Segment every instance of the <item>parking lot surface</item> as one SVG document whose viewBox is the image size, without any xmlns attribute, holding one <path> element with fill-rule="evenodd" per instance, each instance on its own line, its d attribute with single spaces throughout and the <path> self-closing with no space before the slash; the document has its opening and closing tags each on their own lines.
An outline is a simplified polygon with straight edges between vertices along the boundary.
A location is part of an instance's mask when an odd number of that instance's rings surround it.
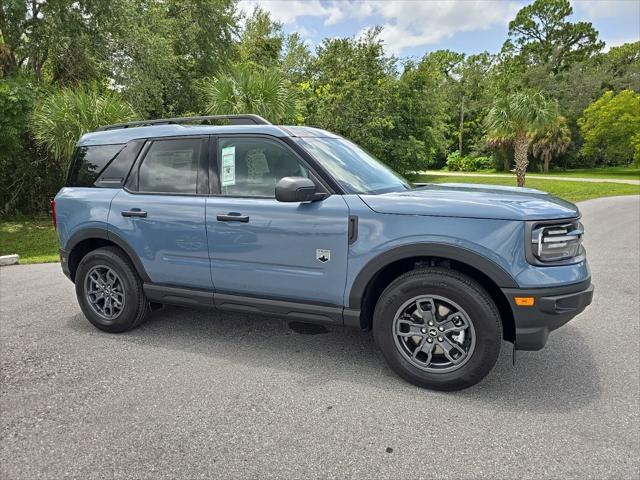
<svg viewBox="0 0 640 480">
<path fill-rule="evenodd" d="M 640 370 L 639 294 L 640 290 L 640 196 L 592 200 L 581 204 L 588 253 L 596 289 L 593 305 L 570 323 L 552 334 L 544 351 L 519 353 L 513 367 L 510 344 L 505 343 L 496 369 L 480 384 L 462 392 L 442 393 L 419 389 L 397 378 L 386 366 L 369 333 L 334 328 L 316 335 L 297 333 L 281 320 L 170 307 L 154 313 L 148 322 L 135 331 L 118 335 L 105 334 L 92 327 L 79 311 L 73 286 L 63 275 L 57 263 L 0 268 L 0 478 L 27 478 L 332 478 L 638 478 L 640 474 L 639 416 Z"/>
</svg>

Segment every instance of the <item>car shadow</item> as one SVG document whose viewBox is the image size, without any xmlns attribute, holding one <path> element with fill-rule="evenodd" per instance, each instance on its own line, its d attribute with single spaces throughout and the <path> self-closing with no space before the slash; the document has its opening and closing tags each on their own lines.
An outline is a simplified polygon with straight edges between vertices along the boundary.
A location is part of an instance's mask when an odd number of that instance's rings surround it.
<svg viewBox="0 0 640 480">
<path fill-rule="evenodd" d="M 92 335 L 102 335 L 114 341 L 125 341 L 142 345 L 193 353 L 249 367 L 278 369 L 297 373 L 306 384 L 320 384 L 330 382 L 360 383 L 412 396 L 431 397 L 443 397 L 472 404 L 482 404 L 500 410 L 549 412 L 579 409 L 591 403 L 601 395 L 600 379 L 592 351 L 579 329 L 569 325 L 551 335 L 547 347 L 540 352 L 517 352 L 516 363 L 512 363 L 512 345 L 504 341 L 498 362 L 487 378 L 478 385 L 459 392 L 447 393 L 429 391 L 412 386 L 399 378 L 387 367 L 373 340 L 371 333 L 339 327 L 326 327 L 326 333 L 321 329 L 310 329 L 308 334 L 299 326 L 289 327 L 289 321 L 239 314 L 168 306 L 153 313 L 147 322 L 134 331 L 112 336 L 98 331 L 80 314 L 70 317 L 68 325 L 78 333 Z"/>
</svg>

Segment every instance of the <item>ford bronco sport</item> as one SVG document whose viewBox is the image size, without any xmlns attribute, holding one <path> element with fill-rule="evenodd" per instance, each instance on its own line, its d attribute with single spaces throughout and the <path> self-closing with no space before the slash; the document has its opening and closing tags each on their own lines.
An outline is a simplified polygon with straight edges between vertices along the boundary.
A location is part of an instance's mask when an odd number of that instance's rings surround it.
<svg viewBox="0 0 640 480">
<path fill-rule="evenodd" d="M 593 289 L 581 239 L 583 231 L 577 206 L 535 189 L 453 184 L 413 186 L 349 140 L 320 129 L 298 126 L 274 126 L 255 114 L 144 121 L 108 126 L 82 136 L 77 145 L 66 184 L 52 202 L 63 272 L 73 281 L 82 312 L 95 327 L 108 332 L 122 332 L 139 326 L 153 309 L 166 304 L 197 306 L 371 330 L 390 368 L 415 385 L 442 390 L 462 389 L 478 382 L 495 366 L 503 338 L 522 350 L 541 350 L 550 332 L 569 321 L 591 302 Z M 227 125 L 211 125 L 222 119 Z"/>
</svg>

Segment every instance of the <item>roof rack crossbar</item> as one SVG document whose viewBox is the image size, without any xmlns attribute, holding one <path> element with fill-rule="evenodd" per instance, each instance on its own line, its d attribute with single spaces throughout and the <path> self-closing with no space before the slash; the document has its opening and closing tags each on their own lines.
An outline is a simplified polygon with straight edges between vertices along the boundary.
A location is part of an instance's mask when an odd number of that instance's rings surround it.
<svg viewBox="0 0 640 480">
<path fill-rule="evenodd" d="M 229 120 L 230 124 L 235 125 L 268 125 L 272 124 L 262 117 L 254 114 L 239 114 L 235 115 L 221 115 L 199 116 L 194 116 L 173 118 L 137 121 L 108 125 L 99 127 L 96 131 L 101 131 L 146 126 L 203 122 L 214 120 Z"/>
</svg>

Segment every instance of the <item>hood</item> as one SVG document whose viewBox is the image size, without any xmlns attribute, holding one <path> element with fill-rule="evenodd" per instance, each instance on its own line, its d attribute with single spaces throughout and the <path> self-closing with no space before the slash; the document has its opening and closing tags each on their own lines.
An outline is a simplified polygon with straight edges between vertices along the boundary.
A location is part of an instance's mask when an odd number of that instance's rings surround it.
<svg viewBox="0 0 640 480">
<path fill-rule="evenodd" d="M 363 201 L 374 211 L 386 214 L 400 214 L 515 220 L 537 220 L 571 218 L 579 216 L 579 209 L 573 204 L 539 190 L 517 187 L 456 183 L 445 183 L 441 184 L 427 184 L 408 191 L 371 195 L 360 195 Z"/>
</svg>

